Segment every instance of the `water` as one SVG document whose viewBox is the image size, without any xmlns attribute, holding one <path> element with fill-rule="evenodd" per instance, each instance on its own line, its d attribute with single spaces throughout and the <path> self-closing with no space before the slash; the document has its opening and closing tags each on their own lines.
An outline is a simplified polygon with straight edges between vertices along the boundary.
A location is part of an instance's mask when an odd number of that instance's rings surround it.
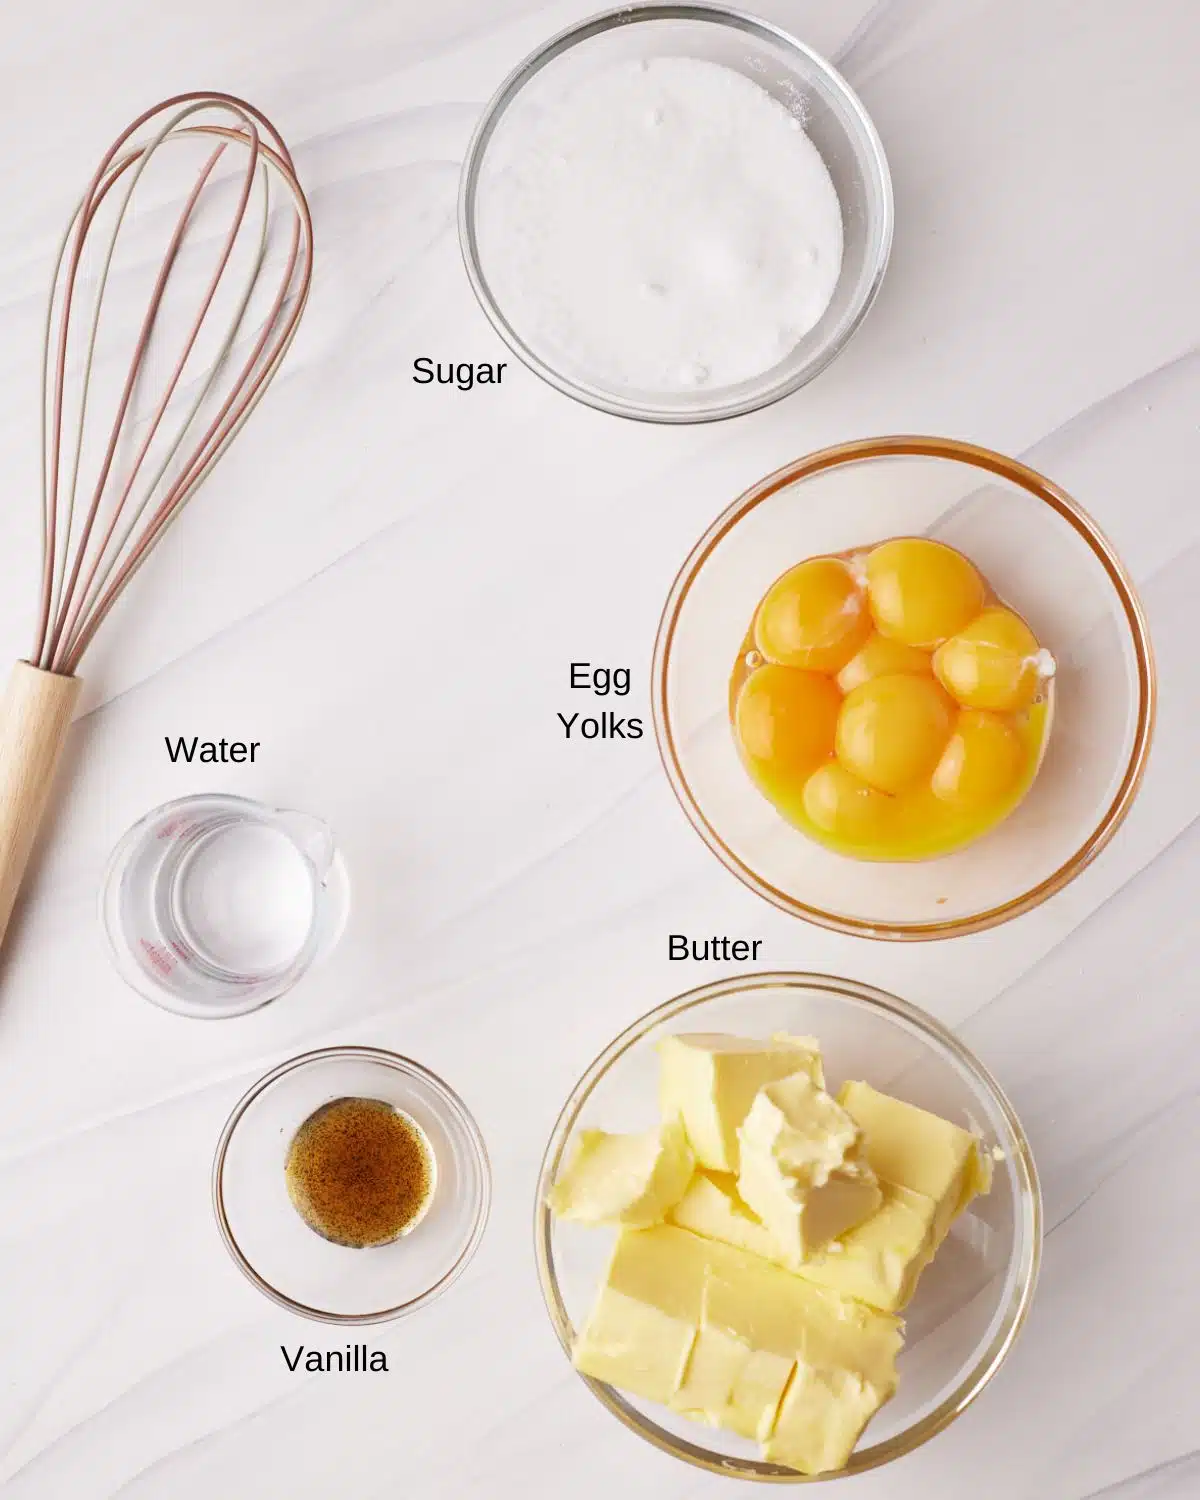
<svg viewBox="0 0 1200 1500">
<path fill-rule="evenodd" d="M 170 910 L 182 938 L 204 963 L 226 973 L 248 976 L 277 973 L 291 965 L 313 929 L 315 897 L 311 867 L 286 833 L 258 821 L 221 824 L 187 848 L 171 881 Z"/>
</svg>

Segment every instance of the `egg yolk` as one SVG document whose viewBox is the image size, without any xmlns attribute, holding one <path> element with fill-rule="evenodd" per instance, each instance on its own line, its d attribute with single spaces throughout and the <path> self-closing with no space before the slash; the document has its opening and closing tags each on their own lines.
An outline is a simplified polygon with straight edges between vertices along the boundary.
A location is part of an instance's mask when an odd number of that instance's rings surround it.
<svg viewBox="0 0 1200 1500">
<path fill-rule="evenodd" d="M 848 693 L 872 678 L 892 674 L 929 675 L 932 662 L 928 653 L 881 635 L 875 632 L 837 675 L 836 680 L 841 692 Z"/>
<path fill-rule="evenodd" d="M 968 559 L 946 545 L 923 538 L 900 538 L 882 544 L 867 554 L 866 569 L 870 609 L 880 633 L 910 646 L 931 650 L 963 628 L 982 610 L 986 596 L 983 579 Z"/>
<path fill-rule="evenodd" d="M 939 857 L 969 846 L 1011 815 L 1035 779 L 1052 724 L 1054 663 L 1019 614 L 1002 602 L 971 561 L 952 547 L 923 537 L 900 537 L 833 556 L 813 556 L 783 573 L 760 600 L 732 665 L 728 699 L 737 752 L 751 780 L 784 819 L 831 851 L 856 860 L 920 860 Z"/>
<path fill-rule="evenodd" d="M 735 724 L 738 740 L 746 756 L 774 775 L 803 779 L 832 754 L 841 698 L 831 678 L 794 668 L 769 663 L 754 671 L 743 685 L 736 703 Z"/>
<path fill-rule="evenodd" d="M 973 812 L 994 806 L 1008 796 L 1020 776 L 1023 753 L 1017 732 L 1007 720 L 981 709 L 968 708 L 963 711 L 933 774 L 933 795 L 964 811 Z"/>
<path fill-rule="evenodd" d="M 836 672 L 851 658 L 872 631 L 866 598 L 846 564 L 835 558 L 812 558 L 789 570 L 773 584 L 759 606 L 754 623 L 755 645 L 769 662 L 820 672 Z"/>
<path fill-rule="evenodd" d="M 897 674 L 873 678 L 845 696 L 837 723 L 836 753 L 843 766 L 880 791 L 897 794 L 930 775 L 942 755 L 954 724 L 954 705 L 942 688 L 931 678 Z"/>
<path fill-rule="evenodd" d="M 806 814 L 816 828 L 832 836 L 854 843 L 877 842 L 886 836 L 892 804 L 884 794 L 872 787 L 834 760 L 827 763 L 812 774 L 804 786 L 803 805 Z"/>
<path fill-rule="evenodd" d="M 1037 652 L 1038 642 L 1024 622 L 1011 610 L 989 607 L 934 652 L 933 669 L 945 688 L 966 708 L 1012 712 L 1029 706 L 1038 688 Z"/>
</svg>

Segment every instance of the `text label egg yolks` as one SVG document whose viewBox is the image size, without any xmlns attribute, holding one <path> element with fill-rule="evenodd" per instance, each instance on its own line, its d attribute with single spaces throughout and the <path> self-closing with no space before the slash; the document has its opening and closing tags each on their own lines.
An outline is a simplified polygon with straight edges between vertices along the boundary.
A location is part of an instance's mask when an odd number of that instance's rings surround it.
<svg viewBox="0 0 1200 1500">
<path fill-rule="evenodd" d="M 931 658 L 928 653 L 874 632 L 837 675 L 837 683 L 843 693 L 848 693 L 868 680 L 879 676 L 896 674 L 929 675 L 932 670 Z"/>
<path fill-rule="evenodd" d="M 1012 712 L 1029 706 L 1039 686 L 1036 659 L 1038 642 L 1023 621 L 1008 609 L 990 607 L 937 649 L 933 658 L 934 671 L 947 690 L 967 708 Z"/>
<path fill-rule="evenodd" d="M 803 802 L 806 814 L 816 827 L 827 834 L 856 843 L 876 841 L 885 834 L 892 804 L 886 796 L 847 770 L 840 762 L 833 760 L 816 770 L 805 784 Z"/>
<path fill-rule="evenodd" d="M 948 546 L 922 538 L 899 538 L 874 547 L 866 559 L 867 584 L 871 613 L 880 632 L 907 645 L 931 650 L 963 628 L 982 610 L 986 596 L 983 580 L 970 561 Z"/>
<path fill-rule="evenodd" d="M 871 621 L 866 599 L 846 564 L 834 558 L 814 558 L 795 566 L 774 583 L 760 604 L 754 623 L 755 646 L 769 662 L 820 672 L 836 672 L 852 657 L 871 632 Z"/>
<path fill-rule="evenodd" d="M 752 673 L 743 685 L 736 704 L 735 718 L 738 740 L 747 757 L 774 772 L 796 778 L 805 777 L 832 754 L 840 704 L 839 693 L 831 680 L 818 674 L 768 663 Z"/>
<path fill-rule="evenodd" d="M 874 678 L 846 695 L 837 723 L 836 754 L 845 768 L 882 792 L 897 794 L 929 776 L 939 761 L 953 728 L 955 713 L 953 702 L 934 679 L 907 675 L 893 675 Z"/>
<path fill-rule="evenodd" d="M 964 710 L 933 774 L 932 787 L 936 797 L 964 811 L 982 810 L 1000 803 L 1011 791 L 1021 773 L 1023 754 L 1021 740 L 1010 723 L 993 713 L 976 710 Z"/>
</svg>

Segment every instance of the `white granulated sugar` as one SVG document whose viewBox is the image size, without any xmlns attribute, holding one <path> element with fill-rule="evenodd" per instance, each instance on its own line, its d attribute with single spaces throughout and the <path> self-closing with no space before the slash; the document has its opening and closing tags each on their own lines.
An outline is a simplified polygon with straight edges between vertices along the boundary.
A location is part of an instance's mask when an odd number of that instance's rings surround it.
<svg viewBox="0 0 1200 1500">
<path fill-rule="evenodd" d="M 685 57 L 661 57 L 607 67 L 530 114 L 503 144 L 503 167 L 481 182 L 480 246 L 495 297 L 514 328 L 536 351 L 608 386 L 664 393 L 727 386 L 760 375 L 780 362 L 824 314 L 837 284 L 844 242 L 840 206 L 829 171 L 795 116 L 754 81 L 723 65 Z"/>
</svg>

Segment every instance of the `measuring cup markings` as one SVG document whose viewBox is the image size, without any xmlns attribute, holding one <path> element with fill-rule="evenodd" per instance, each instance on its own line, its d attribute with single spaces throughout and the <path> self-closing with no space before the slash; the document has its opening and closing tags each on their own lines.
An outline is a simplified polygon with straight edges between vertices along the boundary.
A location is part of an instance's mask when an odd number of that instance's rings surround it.
<svg viewBox="0 0 1200 1500">
<path fill-rule="evenodd" d="M 169 1009 L 192 1016 L 218 1016 L 244 1013 L 287 991 L 339 938 L 348 912 L 348 885 L 331 830 L 320 819 L 229 795 L 184 798 L 155 810 L 129 830 L 111 857 L 101 894 L 101 914 L 118 971 L 140 994 Z"/>
<path fill-rule="evenodd" d="M 143 936 L 138 939 L 139 945 L 146 955 L 148 961 L 155 971 L 165 978 L 170 975 L 175 966 L 175 962 L 171 955 L 167 953 L 157 944 Z"/>
<path fill-rule="evenodd" d="M 187 816 L 181 818 L 170 820 L 159 829 L 155 835 L 158 840 L 166 840 L 174 838 L 188 831 L 196 826 L 195 821 Z"/>
</svg>

